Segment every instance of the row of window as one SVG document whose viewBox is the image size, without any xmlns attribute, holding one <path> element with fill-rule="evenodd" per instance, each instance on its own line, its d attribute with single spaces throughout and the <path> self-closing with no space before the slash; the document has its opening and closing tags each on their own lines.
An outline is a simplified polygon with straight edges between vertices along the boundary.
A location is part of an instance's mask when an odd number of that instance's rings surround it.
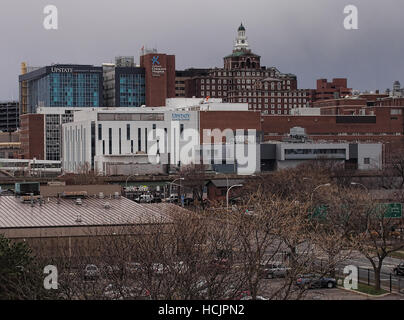
<svg viewBox="0 0 404 320">
<path fill-rule="evenodd" d="M 271 70 L 273 71 L 240 71 L 233 71 L 235 72 L 229 71 L 217 71 L 213 73 L 214 75 L 219 77 L 224 76 L 224 77 L 229 76 L 229 77 L 236 76 L 249 76 L 268 77 L 277 77 L 281 74 L 277 71 Z"/>
<path fill-rule="evenodd" d="M 276 110 L 271 110 L 269 114 L 269 110 L 265 110 L 261 113 L 265 115 L 271 114 L 273 115 L 277 114 L 280 115 L 285 114 L 283 115 L 287 115 L 291 114 L 291 111 L 287 110 L 283 110 L 283 113 L 282 112 L 282 110 L 277 110 L 277 112 L 274 111 Z"/>
<path fill-rule="evenodd" d="M 300 104 L 304 103 L 304 104 L 308 101 L 305 99 L 300 99 L 295 98 L 283 99 L 279 98 L 277 99 L 271 98 L 273 99 L 264 98 L 266 99 L 261 98 L 239 98 L 239 102 L 242 99 L 246 100 L 247 99 L 248 99 L 248 102 L 268 103 L 268 102 L 275 103 L 277 102 L 279 104 L 283 102 L 283 103 L 288 104 L 286 103 L 292 104 L 292 103 L 296 104 L 298 103 Z M 243 101 L 246 102 L 247 102 L 247 101 Z"/>
<path fill-rule="evenodd" d="M 287 104 L 283 105 L 279 104 L 278 105 L 272 104 L 271 105 L 265 104 L 264 105 L 260 104 L 254 104 L 250 103 L 249 106 L 250 109 L 259 109 L 266 108 L 264 109 L 272 108 L 270 109 L 289 108 L 299 108 L 306 107 L 306 105 L 298 104 Z"/>
</svg>

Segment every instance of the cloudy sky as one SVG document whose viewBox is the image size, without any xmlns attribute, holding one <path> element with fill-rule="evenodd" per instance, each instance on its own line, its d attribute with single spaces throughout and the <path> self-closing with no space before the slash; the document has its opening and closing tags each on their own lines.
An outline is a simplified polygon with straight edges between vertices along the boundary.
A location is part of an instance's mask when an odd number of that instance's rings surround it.
<svg viewBox="0 0 404 320">
<path fill-rule="evenodd" d="M 0 21 L 1 43 L 0 58 L 0 101 L 18 97 L 18 76 L 21 62 L 25 61 L 32 66 L 41 66 L 53 63 L 99 64 L 112 61 L 116 55 L 134 55 L 138 62 L 141 46 L 157 47 L 159 51 L 176 55 L 177 69 L 192 67 L 219 67 L 223 65 L 223 57 L 231 52 L 237 28 L 242 20 L 246 27 L 250 45 L 254 52 L 262 56 L 262 65 L 278 67 L 281 72 L 297 74 L 300 88 L 314 88 L 316 78 L 348 77 L 350 87 L 362 90 L 387 89 L 395 79 L 404 83 L 403 35 L 404 25 L 404 1 L 398 0 L 169 0 L 1 0 Z M 357 5 L 359 12 L 359 30 L 346 31 L 343 26 L 345 5 Z M 51 4 L 58 8 L 59 29 L 50 31 L 43 28 L 44 7 Z"/>
</svg>

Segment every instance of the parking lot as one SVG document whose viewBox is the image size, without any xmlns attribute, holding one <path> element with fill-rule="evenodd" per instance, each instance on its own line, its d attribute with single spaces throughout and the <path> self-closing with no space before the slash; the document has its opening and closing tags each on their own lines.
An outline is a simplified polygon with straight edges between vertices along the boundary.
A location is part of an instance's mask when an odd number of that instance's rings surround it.
<svg viewBox="0 0 404 320">
<path fill-rule="evenodd" d="M 378 297 L 370 297 L 366 295 L 354 292 L 349 291 L 342 288 L 336 287 L 338 288 L 326 289 L 311 289 L 306 291 L 301 299 L 304 300 L 404 300 L 404 295 L 400 294 L 389 294 L 384 296 Z M 277 290 L 281 288 L 283 284 L 284 279 L 267 279 L 264 283 L 261 294 L 262 296 L 269 297 Z M 296 291 L 291 294 L 291 297 L 296 297 L 299 291 Z"/>
</svg>

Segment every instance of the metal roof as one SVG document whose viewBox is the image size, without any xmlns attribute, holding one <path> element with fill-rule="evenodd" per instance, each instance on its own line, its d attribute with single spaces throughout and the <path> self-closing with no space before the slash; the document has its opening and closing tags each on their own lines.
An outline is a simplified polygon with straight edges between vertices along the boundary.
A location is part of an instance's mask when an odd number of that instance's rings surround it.
<svg viewBox="0 0 404 320">
<path fill-rule="evenodd" d="M 243 184 L 244 182 L 244 180 L 238 179 L 229 179 L 227 182 L 227 179 L 217 179 L 215 180 L 211 180 L 207 183 L 211 182 L 214 186 L 219 188 L 224 187 L 231 187 L 232 185 L 239 184 Z"/>
<path fill-rule="evenodd" d="M 41 207 L 38 202 L 33 206 L 29 203 L 22 203 L 20 199 L 12 196 L 0 196 L 0 229 L 15 228 L 62 227 L 96 226 L 113 225 L 139 224 L 156 223 L 167 223 L 171 221 L 170 213 L 175 210 L 169 205 L 162 204 L 158 206 L 147 204 L 138 204 L 126 198 L 122 197 L 115 199 L 106 198 L 102 199 L 93 197 L 82 199 L 82 205 L 77 205 L 75 199 L 60 199 L 59 205 L 56 198 L 46 198 Z M 107 201 L 110 204 L 108 209 L 104 207 Z M 75 222 L 79 216 L 82 222 Z"/>
</svg>

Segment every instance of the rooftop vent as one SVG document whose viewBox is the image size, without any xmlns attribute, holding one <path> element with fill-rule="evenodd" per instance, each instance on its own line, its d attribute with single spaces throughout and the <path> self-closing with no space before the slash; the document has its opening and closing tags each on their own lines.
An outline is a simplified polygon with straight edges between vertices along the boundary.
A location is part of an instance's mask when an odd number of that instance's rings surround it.
<svg viewBox="0 0 404 320">
<path fill-rule="evenodd" d="M 102 199 L 104 199 L 104 193 L 102 192 L 99 193 L 99 198 Z"/>
<path fill-rule="evenodd" d="M 82 205 L 82 199 L 81 198 L 77 198 L 75 202 L 77 206 L 78 205 Z"/>
<path fill-rule="evenodd" d="M 71 192 L 66 191 L 62 193 L 61 196 L 65 198 L 75 198 L 79 197 L 82 198 L 87 197 L 87 192 L 85 191 L 69 191 Z"/>
<path fill-rule="evenodd" d="M 120 196 L 119 192 L 115 192 L 114 194 L 114 198 L 117 199 L 121 198 L 120 197 Z"/>
<path fill-rule="evenodd" d="M 111 207 L 110 203 L 109 202 L 105 202 L 104 204 L 104 208 L 106 209 L 110 209 Z"/>
<path fill-rule="evenodd" d="M 74 221 L 78 223 L 82 222 L 81 216 L 82 215 L 78 214 L 76 220 Z"/>
<path fill-rule="evenodd" d="M 21 202 L 26 203 L 36 202 L 39 201 L 40 197 L 40 196 L 27 195 L 25 196 L 21 196 L 20 199 Z"/>
</svg>

